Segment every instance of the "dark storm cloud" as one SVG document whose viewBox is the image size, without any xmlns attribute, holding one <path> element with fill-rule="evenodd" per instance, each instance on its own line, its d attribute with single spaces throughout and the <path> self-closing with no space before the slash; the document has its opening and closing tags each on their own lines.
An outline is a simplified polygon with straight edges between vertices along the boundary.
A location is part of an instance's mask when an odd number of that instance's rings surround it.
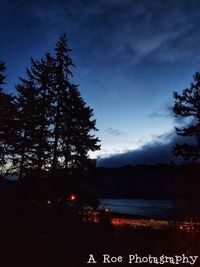
<svg viewBox="0 0 200 267">
<path fill-rule="evenodd" d="M 144 145 L 140 148 L 136 150 L 128 151 L 124 153 L 113 155 L 109 157 L 104 158 L 100 158 L 98 161 L 98 166 L 111 167 L 118 167 L 126 165 L 149 164 L 156 164 L 165 163 L 167 164 L 173 161 L 180 164 L 182 158 L 176 157 L 172 154 L 172 149 L 175 143 L 179 143 L 183 142 L 183 139 L 179 137 L 174 133 L 172 131 L 172 133 L 161 135 L 156 138 L 157 139 L 153 141 Z M 188 139 L 184 139 L 184 142 L 190 142 L 191 144 L 191 139 L 186 138 Z"/>
</svg>

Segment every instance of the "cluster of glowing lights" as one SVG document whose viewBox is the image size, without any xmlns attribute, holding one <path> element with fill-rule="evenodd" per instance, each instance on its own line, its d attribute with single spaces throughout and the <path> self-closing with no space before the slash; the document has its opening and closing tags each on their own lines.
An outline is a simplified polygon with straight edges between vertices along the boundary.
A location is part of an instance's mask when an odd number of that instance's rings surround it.
<svg viewBox="0 0 200 267">
<path fill-rule="evenodd" d="M 124 226 L 130 226 L 136 228 L 142 228 L 161 229 L 166 229 L 170 227 L 170 223 L 166 221 L 162 220 L 144 219 L 138 219 L 118 218 L 111 218 L 110 222 L 111 222 L 112 225 L 117 227 Z M 100 222 L 101 212 L 97 211 L 88 210 L 84 210 L 82 213 L 82 220 L 85 222 L 98 223 Z M 109 209 L 104 209 L 103 212 L 107 214 L 109 213 Z"/>
<path fill-rule="evenodd" d="M 184 232 L 191 232 L 196 231 L 194 232 L 199 231 L 200 231 L 200 223 L 196 222 L 195 223 L 193 222 L 182 222 L 178 224 L 177 229 Z"/>
<path fill-rule="evenodd" d="M 99 214 L 101 214 L 97 211 L 85 210 L 82 214 L 82 221 L 84 222 L 99 223 Z"/>
<path fill-rule="evenodd" d="M 164 229 L 169 227 L 169 222 L 160 220 L 155 220 L 149 219 L 151 220 L 143 219 L 135 219 L 117 218 L 112 218 L 111 223 L 115 226 L 127 226 L 125 225 L 131 226 L 135 228 L 143 228 L 160 229 Z"/>
<path fill-rule="evenodd" d="M 85 209 L 82 213 L 82 221 L 87 222 L 95 223 L 99 223 L 100 222 L 101 212 L 99 211 L 89 210 Z M 104 214 L 108 214 L 110 211 L 110 210 L 106 208 L 106 209 L 103 210 Z"/>
</svg>

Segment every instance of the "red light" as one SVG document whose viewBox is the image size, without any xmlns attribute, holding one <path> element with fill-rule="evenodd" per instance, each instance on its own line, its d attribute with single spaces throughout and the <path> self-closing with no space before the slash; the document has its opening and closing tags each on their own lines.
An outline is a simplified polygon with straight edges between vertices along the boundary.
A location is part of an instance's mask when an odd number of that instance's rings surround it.
<svg viewBox="0 0 200 267">
<path fill-rule="evenodd" d="M 76 201 L 77 197 L 75 194 L 71 194 L 69 197 L 69 200 L 72 201 Z"/>
</svg>

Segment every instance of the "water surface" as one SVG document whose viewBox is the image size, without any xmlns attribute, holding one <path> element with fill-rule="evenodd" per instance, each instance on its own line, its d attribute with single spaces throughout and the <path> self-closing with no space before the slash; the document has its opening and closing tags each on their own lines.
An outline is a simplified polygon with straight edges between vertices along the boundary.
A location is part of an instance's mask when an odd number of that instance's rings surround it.
<svg viewBox="0 0 200 267">
<path fill-rule="evenodd" d="M 183 207 L 183 201 L 161 200 L 138 199 L 100 199 L 101 203 L 100 208 L 103 209 L 107 208 L 112 212 L 128 214 L 143 216 L 148 217 L 155 217 L 164 219 L 173 217 L 174 213 L 179 212 Z"/>
</svg>

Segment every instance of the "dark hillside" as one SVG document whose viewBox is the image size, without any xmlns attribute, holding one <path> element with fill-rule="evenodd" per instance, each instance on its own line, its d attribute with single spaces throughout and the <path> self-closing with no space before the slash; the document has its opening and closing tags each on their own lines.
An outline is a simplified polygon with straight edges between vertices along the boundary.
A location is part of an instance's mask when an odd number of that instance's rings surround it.
<svg viewBox="0 0 200 267">
<path fill-rule="evenodd" d="M 96 171 L 96 176 L 98 180 L 100 185 L 99 189 L 99 193 L 102 198 L 131 198 L 174 199 L 178 198 L 179 199 L 196 198 L 200 194 L 198 194 L 200 182 L 200 171 L 199 167 L 193 166 L 182 166 L 160 165 L 153 166 L 147 165 L 139 165 L 134 167 L 128 166 L 123 167 L 119 168 L 98 168 Z"/>
</svg>

